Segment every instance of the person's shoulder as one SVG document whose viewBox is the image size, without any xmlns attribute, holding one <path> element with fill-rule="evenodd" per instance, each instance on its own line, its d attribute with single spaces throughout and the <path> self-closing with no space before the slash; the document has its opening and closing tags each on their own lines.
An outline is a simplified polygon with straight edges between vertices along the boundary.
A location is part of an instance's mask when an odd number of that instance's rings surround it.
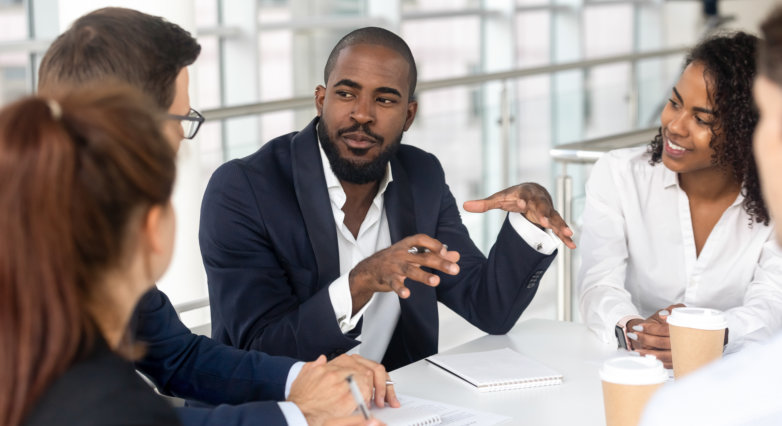
<svg viewBox="0 0 782 426">
<path fill-rule="evenodd" d="M 693 373 L 685 380 L 667 384 L 651 398 L 647 406 L 642 425 L 655 425 L 659 424 L 678 425 L 706 424 L 715 425 L 736 425 L 741 424 L 764 425 L 778 425 L 782 419 L 782 406 L 779 402 L 779 396 L 782 391 L 782 369 L 778 368 L 779 360 L 782 355 L 782 334 L 779 334 L 768 342 L 745 347 L 742 351 L 732 354 Z"/>
<path fill-rule="evenodd" d="M 265 143 L 253 153 L 244 157 L 231 159 L 217 167 L 210 178 L 210 184 L 221 185 L 226 182 L 237 182 L 248 176 L 263 175 L 278 175 L 289 170 L 291 151 L 291 143 L 296 135 L 301 132 L 293 132 L 273 139 Z"/>
<path fill-rule="evenodd" d="M 601 174 L 612 175 L 617 179 L 633 179 L 642 178 L 648 174 L 657 172 L 662 167 L 655 167 L 651 162 L 651 155 L 646 146 L 633 147 L 613 150 L 606 153 L 596 162 L 592 173 L 599 175 Z"/>
<path fill-rule="evenodd" d="M 629 166 L 636 167 L 639 165 L 650 165 L 651 155 L 648 151 L 647 146 L 637 146 L 635 147 L 623 148 L 610 151 L 603 155 L 598 162 L 607 163 L 615 167 L 620 166 Z"/>
<path fill-rule="evenodd" d="M 295 137 L 302 132 L 297 131 L 279 136 L 266 142 L 262 145 L 253 153 L 243 157 L 230 160 L 223 165 L 235 166 L 239 165 L 252 167 L 261 164 L 280 161 L 280 157 L 289 157 L 291 150 L 291 144 Z"/>
<path fill-rule="evenodd" d="M 29 426 L 57 424 L 101 425 L 128 424 L 173 425 L 179 424 L 174 410 L 147 385 L 135 371 L 131 363 L 117 355 L 102 344 L 97 345 L 86 358 L 75 363 L 51 385 L 37 403 L 25 424 Z"/>
<path fill-rule="evenodd" d="M 396 156 L 399 161 L 406 166 L 435 165 L 439 168 L 441 168 L 439 159 L 435 155 L 415 146 L 405 144 L 401 144 L 397 152 Z"/>
</svg>

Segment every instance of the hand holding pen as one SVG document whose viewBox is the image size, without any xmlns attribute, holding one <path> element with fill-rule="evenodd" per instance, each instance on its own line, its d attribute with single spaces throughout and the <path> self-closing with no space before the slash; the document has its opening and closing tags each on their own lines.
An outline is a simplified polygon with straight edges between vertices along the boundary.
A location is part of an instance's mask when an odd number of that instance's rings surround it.
<svg viewBox="0 0 782 426">
<path fill-rule="evenodd" d="M 376 253 L 357 264 L 349 274 L 349 279 L 354 315 L 366 304 L 375 292 L 384 292 L 393 291 L 401 298 L 411 297 L 410 291 L 404 284 L 405 279 L 410 279 L 434 287 L 440 284 L 440 277 L 421 268 L 426 267 L 450 275 L 455 275 L 459 273 L 459 267 L 457 263 L 460 257 L 459 253 L 455 251 L 449 251 L 446 245 L 435 239 L 423 234 L 418 234 L 406 238 L 387 248 Z"/>
<path fill-rule="evenodd" d="M 326 421 L 322 426 L 384 426 L 386 424 L 375 418 L 370 419 L 366 419 L 361 415 L 353 415 L 353 416 L 337 418 L 331 419 Z"/>
<path fill-rule="evenodd" d="M 376 424 L 367 422 L 362 418 L 351 417 L 357 406 L 356 393 L 363 404 L 372 396 L 373 392 L 381 395 L 385 392 L 385 400 L 391 407 L 400 407 L 399 402 L 396 398 L 392 386 L 387 385 L 388 375 L 383 366 L 355 355 L 343 355 L 327 363 L 325 356 L 321 355 L 316 361 L 305 363 L 292 384 L 288 400 L 297 406 L 311 426 L 333 425 L 338 426 Z M 345 382 L 348 376 L 353 378 L 353 389 Z M 380 401 L 379 406 L 383 406 L 383 396 Z"/>
<path fill-rule="evenodd" d="M 342 354 L 329 362 L 330 365 L 341 367 L 350 372 L 366 400 L 374 396 L 374 402 L 377 407 L 384 407 L 386 404 L 392 407 L 399 407 L 400 404 L 396 396 L 393 384 L 384 366 L 380 364 L 362 357 L 357 354 Z"/>
</svg>

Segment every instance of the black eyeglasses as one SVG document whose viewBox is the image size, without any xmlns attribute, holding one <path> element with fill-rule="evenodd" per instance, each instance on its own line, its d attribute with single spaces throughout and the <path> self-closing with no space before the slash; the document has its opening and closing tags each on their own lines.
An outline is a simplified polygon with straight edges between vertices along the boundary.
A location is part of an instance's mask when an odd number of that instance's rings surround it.
<svg viewBox="0 0 782 426">
<path fill-rule="evenodd" d="M 203 115 L 194 109 L 191 108 L 186 116 L 172 114 L 168 114 L 168 118 L 181 121 L 184 137 L 186 139 L 193 139 L 196 135 L 205 119 Z"/>
</svg>

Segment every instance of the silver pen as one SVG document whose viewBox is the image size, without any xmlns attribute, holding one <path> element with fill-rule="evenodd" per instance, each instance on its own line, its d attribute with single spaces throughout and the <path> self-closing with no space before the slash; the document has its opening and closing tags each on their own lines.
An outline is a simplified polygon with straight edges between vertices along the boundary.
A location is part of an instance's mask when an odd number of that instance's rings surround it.
<svg viewBox="0 0 782 426">
<path fill-rule="evenodd" d="M 359 409 L 363 415 L 366 420 L 368 420 L 372 418 L 370 411 L 366 405 L 362 395 L 358 387 L 353 379 L 353 375 L 349 375 L 346 379 L 348 383 L 349 388 L 357 404 Z"/>
<path fill-rule="evenodd" d="M 408 250 L 408 253 L 413 254 L 421 254 L 428 253 L 431 251 L 427 248 L 425 248 L 414 246 Z M 443 247 L 447 250 L 448 250 L 448 246 L 444 244 L 443 243 Z"/>
</svg>

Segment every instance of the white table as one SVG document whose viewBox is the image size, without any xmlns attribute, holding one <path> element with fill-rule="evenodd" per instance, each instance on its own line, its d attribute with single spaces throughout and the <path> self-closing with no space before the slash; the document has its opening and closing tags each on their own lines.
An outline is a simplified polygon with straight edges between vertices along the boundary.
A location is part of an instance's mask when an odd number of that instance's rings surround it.
<svg viewBox="0 0 782 426">
<path fill-rule="evenodd" d="M 481 393 L 469 384 L 422 360 L 396 370 L 390 373 L 398 393 L 424 398 L 473 409 L 505 415 L 513 419 L 505 424 L 520 425 L 605 425 L 601 384 L 598 371 L 603 361 L 619 354 L 614 345 L 604 344 L 582 324 L 534 319 L 518 323 L 506 336 L 484 336 L 444 352 L 449 353 L 458 353 L 491 350 L 509 347 L 524 355 L 542 362 L 563 374 L 564 379 L 562 385 L 533 389 Z"/>
</svg>

